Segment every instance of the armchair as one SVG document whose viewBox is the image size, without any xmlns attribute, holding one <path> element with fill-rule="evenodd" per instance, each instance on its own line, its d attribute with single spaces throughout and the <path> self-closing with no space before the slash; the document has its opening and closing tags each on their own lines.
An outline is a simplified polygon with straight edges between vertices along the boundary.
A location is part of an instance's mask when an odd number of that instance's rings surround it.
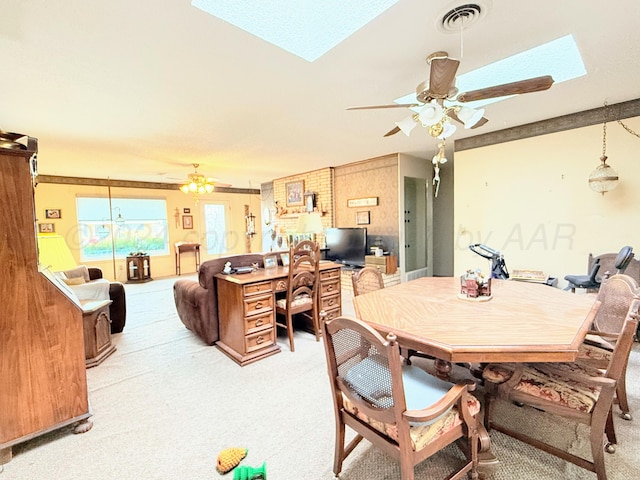
<svg viewBox="0 0 640 480">
<path fill-rule="evenodd" d="M 481 405 L 470 392 L 476 388 L 474 384 L 462 383 L 454 385 L 432 376 L 415 366 L 402 365 L 396 336 L 390 332 L 386 339 L 362 321 L 345 317 L 339 317 L 323 323 L 324 344 L 333 398 L 336 430 L 333 472 L 337 477 L 342 470 L 343 462 L 364 437 L 381 450 L 399 461 L 401 480 L 414 480 L 416 465 L 458 439 L 465 439 L 467 443 L 465 450 L 466 462 L 447 478 L 458 479 L 467 473 L 474 479 L 478 479 L 478 413 Z M 345 446 L 346 425 L 355 430 L 356 436 Z"/>
<path fill-rule="evenodd" d="M 628 309 L 634 298 L 640 298 L 640 289 L 637 282 L 632 278 L 624 274 L 617 274 L 604 280 L 598 294 L 597 299 L 602 305 L 595 317 L 591 328 L 585 340 L 579 348 L 577 362 L 583 365 L 601 369 L 606 369 L 611 357 L 616 343 L 622 330 Z M 627 361 L 625 360 L 623 372 L 616 386 L 616 396 L 621 413 L 621 417 L 626 420 L 632 420 L 626 393 L 626 371 Z"/>
<path fill-rule="evenodd" d="M 599 480 L 607 480 L 604 457 L 604 451 L 614 453 L 616 441 L 612 412 L 612 404 L 617 384 L 624 373 L 624 369 L 633 341 L 633 336 L 638 324 L 638 310 L 640 306 L 640 299 L 634 299 L 628 310 L 623 327 L 605 371 L 572 363 L 490 364 L 483 372 L 486 392 L 485 424 L 488 429 L 494 429 L 590 471 L 595 472 Z M 516 402 L 525 408 L 532 407 L 531 414 L 536 415 L 535 409 L 588 425 L 592 460 L 583 458 L 514 429 L 498 424 L 493 417 L 494 405 L 496 401 Z"/>
<path fill-rule="evenodd" d="M 109 309 L 111 324 L 111 333 L 121 333 L 125 327 L 126 319 L 126 298 L 124 286 L 121 282 L 109 282 L 109 296 L 112 302 Z M 96 267 L 88 267 L 90 281 L 103 278 L 103 274 L 101 269 Z"/>
</svg>

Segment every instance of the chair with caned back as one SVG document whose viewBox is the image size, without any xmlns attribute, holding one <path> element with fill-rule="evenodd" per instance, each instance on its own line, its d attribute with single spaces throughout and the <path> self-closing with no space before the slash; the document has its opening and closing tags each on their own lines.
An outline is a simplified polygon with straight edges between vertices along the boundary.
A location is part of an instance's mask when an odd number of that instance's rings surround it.
<svg viewBox="0 0 640 480">
<path fill-rule="evenodd" d="M 344 461 L 363 438 L 387 454 L 399 461 L 401 480 L 414 480 L 414 466 L 459 439 L 464 439 L 466 460 L 460 465 L 455 465 L 456 472 L 448 478 L 457 479 L 467 474 L 477 480 L 479 415 L 480 403 L 471 393 L 476 387 L 473 383 L 452 384 L 434 377 L 416 366 L 402 365 L 396 336 L 391 333 L 385 338 L 365 323 L 353 318 L 339 317 L 323 323 L 323 334 L 328 370 L 333 397 L 336 428 L 333 472 L 336 476 L 340 475 Z M 356 436 L 345 446 L 346 426 L 356 431 Z"/>
<path fill-rule="evenodd" d="M 490 364 L 482 371 L 485 384 L 485 425 L 488 430 L 494 429 L 590 471 L 595 472 L 598 480 L 607 480 L 604 452 L 615 453 L 616 439 L 612 407 L 617 385 L 623 374 L 638 323 L 638 310 L 640 306 L 640 299 L 634 299 L 629 307 L 608 364 L 605 370 L 580 364 L 576 362 L 513 364 Z M 497 423 L 494 417 L 494 406 L 497 401 L 515 402 L 525 408 L 534 407 L 527 410 L 530 415 L 538 415 L 538 410 L 561 417 L 568 421 L 582 423 L 588 426 L 591 451 L 591 459 L 580 456 L 547 443 L 539 435 L 527 434 L 520 430 Z M 595 318 L 595 311 L 601 305 L 596 301 L 591 315 Z M 558 428 L 566 422 L 557 422 Z M 575 425 L 570 427 L 573 435 Z"/>
<path fill-rule="evenodd" d="M 295 351 L 293 332 L 293 322 L 294 316 L 302 314 L 311 320 L 317 340 L 320 341 L 320 332 L 318 304 L 318 294 L 320 281 L 319 270 L 319 250 L 318 245 L 312 242 L 312 249 L 291 247 L 290 252 L 290 262 L 288 270 L 286 297 L 276 300 L 276 325 L 287 330 L 291 352 Z"/>
<path fill-rule="evenodd" d="M 579 349 L 577 361 L 581 364 L 603 369 L 607 368 L 617 340 L 624 324 L 628 309 L 633 299 L 640 296 L 640 289 L 637 282 L 627 274 L 617 274 L 603 280 L 597 298 L 602 304 L 597 314 L 584 342 Z M 626 390 L 626 372 L 627 362 L 625 362 L 623 373 L 616 386 L 616 395 L 622 418 L 632 420 L 629 407 Z"/>
<path fill-rule="evenodd" d="M 374 267 L 365 267 L 357 271 L 352 274 L 353 295 L 355 296 L 384 288 L 384 283 L 382 275 L 378 269 Z"/>
</svg>

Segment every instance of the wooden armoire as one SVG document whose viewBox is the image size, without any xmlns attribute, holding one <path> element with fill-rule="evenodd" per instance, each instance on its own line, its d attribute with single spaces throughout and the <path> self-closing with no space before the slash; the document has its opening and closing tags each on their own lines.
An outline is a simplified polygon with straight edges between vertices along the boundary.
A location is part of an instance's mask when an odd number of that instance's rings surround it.
<svg viewBox="0 0 640 480">
<path fill-rule="evenodd" d="M 0 464 L 9 462 L 14 445 L 61 427 L 77 423 L 76 432 L 87 431 L 91 427 L 85 364 L 82 310 L 39 270 L 36 234 L 37 216 L 34 203 L 34 191 L 37 172 L 37 139 L 32 137 L 0 138 L 0 307 L 2 311 L 0 315 Z"/>
</svg>

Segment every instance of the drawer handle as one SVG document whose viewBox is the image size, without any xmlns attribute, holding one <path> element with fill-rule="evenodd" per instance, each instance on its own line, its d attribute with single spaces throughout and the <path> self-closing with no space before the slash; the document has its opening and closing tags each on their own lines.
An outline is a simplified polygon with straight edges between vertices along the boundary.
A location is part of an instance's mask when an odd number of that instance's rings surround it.
<svg viewBox="0 0 640 480">
<path fill-rule="evenodd" d="M 255 322 L 255 326 L 258 327 L 262 325 L 263 324 L 263 320 L 261 319 L 259 319 Z"/>
<path fill-rule="evenodd" d="M 329 285 L 327 288 L 328 291 L 332 291 L 334 287 L 333 285 Z"/>
<path fill-rule="evenodd" d="M 254 308 L 256 309 L 258 309 L 262 308 L 263 305 L 262 304 L 259 300 L 258 303 L 257 301 Z"/>
<path fill-rule="evenodd" d="M 264 342 L 264 338 L 262 336 L 258 336 L 256 339 L 256 344 L 260 344 Z"/>
<path fill-rule="evenodd" d="M 331 306 L 335 303 L 334 299 L 332 299 L 328 301 L 329 306 Z"/>
</svg>

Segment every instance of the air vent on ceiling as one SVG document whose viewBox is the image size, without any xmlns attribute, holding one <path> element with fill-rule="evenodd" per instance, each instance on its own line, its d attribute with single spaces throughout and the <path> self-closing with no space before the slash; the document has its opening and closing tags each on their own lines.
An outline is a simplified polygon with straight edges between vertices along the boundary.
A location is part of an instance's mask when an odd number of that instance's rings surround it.
<svg viewBox="0 0 640 480">
<path fill-rule="evenodd" d="M 461 29 L 467 29 L 485 16 L 488 10 L 487 1 L 481 2 L 458 4 L 454 4 L 454 6 L 450 6 L 446 9 L 445 13 L 438 17 L 436 24 L 439 30 L 445 33 L 460 33 Z"/>
</svg>

